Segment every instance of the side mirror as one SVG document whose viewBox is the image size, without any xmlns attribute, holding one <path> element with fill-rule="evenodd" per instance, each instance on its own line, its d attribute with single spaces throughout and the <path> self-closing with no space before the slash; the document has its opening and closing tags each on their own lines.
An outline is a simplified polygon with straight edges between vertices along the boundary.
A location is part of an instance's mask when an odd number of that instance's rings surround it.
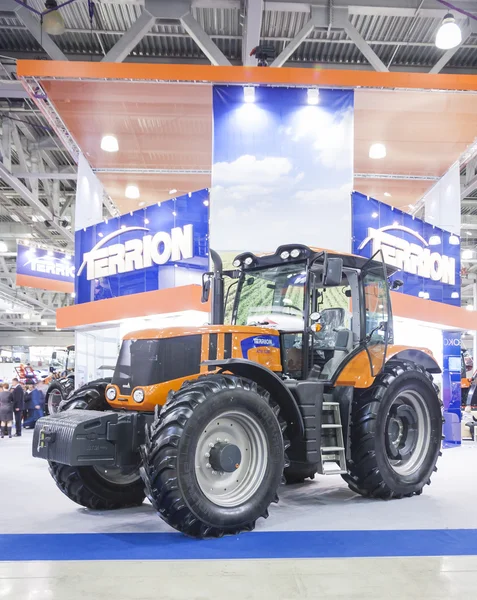
<svg viewBox="0 0 477 600">
<path fill-rule="evenodd" d="M 203 303 L 207 303 L 209 299 L 211 286 L 210 273 L 204 273 L 202 279 L 202 291 L 201 302 Z"/>
<path fill-rule="evenodd" d="M 343 259 L 337 258 L 332 257 L 327 259 L 326 263 L 324 276 L 323 281 L 324 285 L 329 287 L 341 285 L 342 280 Z"/>
<path fill-rule="evenodd" d="M 400 279 L 395 279 L 391 284 L 391 289 L 394 290 L 399 288 L 403 286 L 403 281 L 399 280 Z"/>
</svg>

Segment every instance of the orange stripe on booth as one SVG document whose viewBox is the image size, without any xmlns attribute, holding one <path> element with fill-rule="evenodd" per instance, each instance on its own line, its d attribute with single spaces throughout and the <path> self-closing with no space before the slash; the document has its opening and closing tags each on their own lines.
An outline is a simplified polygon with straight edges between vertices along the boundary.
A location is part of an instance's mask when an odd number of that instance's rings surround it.
<svg viewBox="0 0 477 600">
<path fill-rule="evenodd" d="M 419 298 L 401 293 L 395 292 L 391 292 L 391 296 L 393 312 L 394 317 L 399 317 L 437 324 L 443 325 L 446 329 L 454 329 L 477 330 L 477 311 L 469 311 L 464 308 Z"/>
<path fill-rule="evenodd" d="M 74 283 L 70 282 L 65 282 L 52 279 L 20 274 L 16 274 L 16 286 L 22 286 L 29 287 L 51 291 L 70 293 L 74 292 Z"/>
<path fill-rule="evenodd" d="M 188 285 L 102 300 L 62 308 L 57 310 L 57 325 L 59 329 L 73 328 L 90 325 L 119 321 L 123 319 L 141 317 L 191 310 L 209 312 L 209 304 L 201 304 L 201 285 Z"/>
<path fill-rule="evenodd" d="M 399 88 L 445 90 L 462 90 L 477 91 L 477 78 L 473 75 L 435 74 L 322 69 L 323 68 L 271 68 L 227 66 L 133 63 L 19 60 L 17 64 L 17 74 L 21 77 L 33 76 L 43 78 L 138 80 L 171 81 L 182 81 L 202 83 L 248 83 L 276 85 L 308 85 L 344 87 Z"/>
</svg>

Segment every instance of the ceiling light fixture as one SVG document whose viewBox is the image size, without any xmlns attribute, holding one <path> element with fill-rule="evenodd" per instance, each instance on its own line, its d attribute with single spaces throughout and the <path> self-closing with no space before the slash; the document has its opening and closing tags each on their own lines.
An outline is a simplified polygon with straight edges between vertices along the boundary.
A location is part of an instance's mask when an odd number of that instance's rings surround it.
<svg viewBox="0 0 477 600">
<path fill-rule="evenodd" d="M 457 24 L 454 17 L 451 13 L 447 13 L 444 18 L 437 32 L 435 42 L 436 47 L 440 49 L 446 50 L 454 48 L 462 42 L 462 33 L 460 28 Z"/>
<path fill-rule="evenodd" d="M 384 192 L 384 196 L 387 197 L 392 197 L 392 195 L 388 192 Z"/>
<path fill-rule="evenodd" d="M 386 157 L 386 148 L 384 144 L 380 143 L 374 143 L 370 146 L 369 153 L 369 158 L 374 159 L 381 159 L 385 157 Z"/>
<path fill-rule="evenodd" d="M 71 298 L 75 299 L 74 298 L 76 297 L 76 293 L 74 292 L 71 293 Z"/>
<path fill-rule="evenodd" d="M 255 102 L 255 88 L 252 86 L 246 86 L 243 88 L 244 94 L 244 102 L 247 103 L 251 103 Z"/>
<path fill-rule="evenodd" d="M 441 242 L 441 240 L 440 236 L 436 235 L 431 235 L 431 237 L 429 239 L 429 245 L 431 246 L 435 246 L 440 244 Z"/>
<path fill-rule="evenodd" d="M 53 252 L 52 250 L 48 250 L 47 252 L 47 256 L 51 257 L 53 256 Z"/>
<path fill-rule="evenodd" d="M 468 235 L 472 235 L 473 234 L 469 231 L 466 231 L 467 236 Z"/>
<path fill-rule="evenodd" d="M 46 320 L 42 320 L 41 322 L 41 326 L 43 327 L 47 327 L 48 326 L 48 322 Z"/>
<path fill-rule="evenodd" d="M 135 185 L 128 185 L 125 190 L 125 194 L 126 198 L 133 199 L 138 199 L 140 196 L 139 188 Z"/>
<path fill-rule="evenodd" d="M 452 299 L 456 299 L 459 298 L 459 292 L 455 291 L 451 293 L 451 297 Z"/>
<path fill-rule="evenodd" d="M 4 241 L 0 241 L 0 252 L 3 253 L 8 251 L 8 247 L 6 243 Z"/>
<path fill-rule="evenodd" d="M 138 203 L 138 206 L 141 207 L 145 205 L 145 201 L 142 201 Z"/>
<path fill-rule="evenodd" d="M 176 193 L 177 193 L 177 189 L 174 188 L 169 190 L 169 194 L 172 195 Z"/>
<path fill-rule="evenodd" d="M 30 318 L 30 314 L 28 313 L 23 313 L 22 318 L 25 320 L 29 320 Z"/>
<path fill-rule="evenodd" d="M 102 136 L 101 144 L 101 148 L 103 151 L 110 152 L 117 152 L 119 149 L 118 141 L 116 137 L 113 135 L 109 134 Z"/>
<path fill-rule="evenodd" d="M 45 4 L 45 8 L 47 12 L 42 15 L 42 25 L 43 31 L 50 35 L 62 35 L 65 31 L 65 25 L 64 20 L 61 14 L 58 9 L 58 5 L 56 0 L 46 0 Z"/>
<path fill-rule="evenodd" d="M 475 310 L 474 309 L 472 304 L 467 304 L 465 308 L 467 309 L 465 310 L 471 311 Z"/>
<path fill-rule="evenodd" d="M 466 249 L 462 251 L 462 255 L 461 256 L 463 260 L 471 259 L 473 256 L 473 250 L 469 249 Z"/>
<path fill-rule="evenodd" d="M 309 105 L 317 105 L 319 102 L 319 89 L 317 88 L 309 88 L 307 91 L 307 101 Z"/>
</svg>

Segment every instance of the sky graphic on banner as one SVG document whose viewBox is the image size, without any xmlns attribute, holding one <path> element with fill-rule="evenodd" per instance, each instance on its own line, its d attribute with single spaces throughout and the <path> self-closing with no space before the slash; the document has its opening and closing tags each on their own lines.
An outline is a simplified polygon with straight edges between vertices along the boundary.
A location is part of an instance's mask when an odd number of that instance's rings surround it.
<svg viewBox="0 0 477 600">
<path fill-rule="evenodd" d="M 295 242 L 349 251 L 351 224 L 350 197 L 353 175 L 353 91 L 320 90 L 319 105 L 313 106 L 307 104 L 307 88 L 255 87 L 255 103 L 245 103 L 243 87 L 236 86 L 215 86 L 213 99 L 214 119 L 214 135 L 211 202 L 211 246 L 219 251 L 272 250 L 281 244 Z"/>
</svg>

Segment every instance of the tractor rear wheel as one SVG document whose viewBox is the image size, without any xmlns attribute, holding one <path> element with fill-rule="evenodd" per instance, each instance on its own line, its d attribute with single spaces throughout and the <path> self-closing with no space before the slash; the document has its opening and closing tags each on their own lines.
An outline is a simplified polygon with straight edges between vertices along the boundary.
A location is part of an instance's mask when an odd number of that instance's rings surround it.
<svg viewBox="0 0 477 600">
<path fill-rule="evenodd" d="M 442 434 L 442 413 L 441 404 L 430 375 L 421 366 L 411 362 L 389 361 L 371 387 L 356 396 L 353 401 L 350 430 L 351 448 L 351 458 L 348 463 L 348 474 L 342 476 L 352 490 L 364 496 L 388 499 L 421 494 L 424 485 L 429 484 L 432 473 L 437 470 L 436 463 L 440 453 Z"/>
<path fill-rule="evenodd" d="M 50 473 L 59 489 L 69 498 L 79 505 L 95 510 L 109 510 L 136 506 L 140 506 L 145 499 L 144 487 L 140 478 L 138 466 L 125 468 L 112 468 L 96 466 L 71 466 L 49 461 L 49 467 Z M 98 380 L 79 388 L 72 396 L 62 403 L 60 410 L 108 410 L 109 406 L 106 401 L 104 395 L 107 382 Z"/>
<path fill-rule="evenodd" d="M 284 424 L 279 421 L 277 407 L 271 403 L 268 392 L 258 387 L 256 383 L 244 378 L 221 374 L 206 376 L 184 386 L 177 393 L 172 393 L 163 409 L 151 426 L 148 440 L 142 449 L 143 465 L 141 472 L 149 499 L 161 518 L 174 528 L 192 537 L 216 537 L 254 529 L 258 517 L 267 517 L 269 504 L 278 501 L 277 490 L 281 482 L 285 463 Z"/>
</svg>

